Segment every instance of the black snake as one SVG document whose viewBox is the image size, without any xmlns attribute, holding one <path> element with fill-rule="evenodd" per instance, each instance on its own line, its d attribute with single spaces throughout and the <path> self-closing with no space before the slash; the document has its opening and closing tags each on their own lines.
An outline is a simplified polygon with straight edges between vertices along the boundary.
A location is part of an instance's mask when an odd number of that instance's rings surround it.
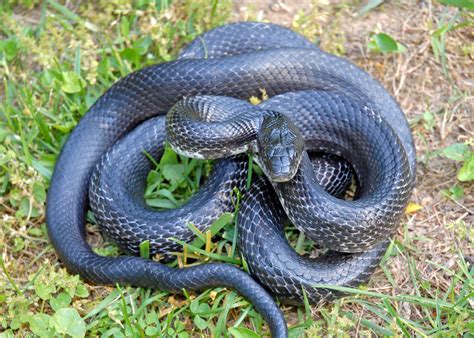
<svg viewBox="0 0 474 338">
<path fill-rule="evenodd" d="M 415 155 L 412 137 L 406 119 L 397 104 L 378 82 L 348 61 L 321 51 L 300 35 L 276 25 L 260 23 L 237 23 L 223 26 L 203 34 L 186 48 L 177 60 L 152 66 L 130 74 L 113 85 L 90 109 L 75 128 L 61 151 L 48 192 L 47 217 L 49 236 L 59 256 L 70 271 L 98 284 L 127 284 L 176 292 L 222 286 L 233 288 L 249 300 L 262 315 L 275 337 L 287 337 L 285 319 L 267 289 L 286 302 L 301 303 L 304 292 L 312 302 L 339 295 L 328 289 L 312 287 L 318 284 L 354 286 L 367 280 L 382 256 L 403 212 L 414 184 Z M 239 246 L 252 274 L 261 284 L 237 267 L 221 263 L 212 263 L 176 270 L 160 263 L 132 256 L 104 257 L 94 253 L 85 238 L 85 215 L 90 203 L 99 224 L 125 251 L 137 254 L 140 242 L 149 239 L 152 253 L 166 253 L 180 248 L 171 237 L 190 242 L 193 236 L 187 224 L 191 222 L 202 231 L 208 228 L 222 212 L 233 211 L 232 187 L 244 191 L 248 160 L 243 154 L 216 161 L 209 179 L 183 208 L 158 213 L 145 204 L 143 195 L 150 164 L 143 151 L 156 158 L 162 154 L 166 136 L 165 115 L 170 109 L 176 113 L 168 119 L 169 131 L 178 133 L 180 125 L 186 133 L 209 128 L 210 135 L 190 139 L 204 141 L 190 146 L 199 157 L 197 147 L 215 158 L 211 145 L 226 142 L 222 135 L 211 138 L 215 125 L 240 130 L 229 144 L 242 151 L 253 149 L 256 142 L 272 144 L 275 135 L 264 135 L 264 141 L 253 128 L 250 132 L 248 116 L 254 117 L 264 110 L 268 116 L 286 116 L 290 122 L 258 121 L 265 130 L 275 130 L 277 140 L 282 138 L 274 124 L 281 124 L 293 131 L 287 140 L 298 150 L 296 155 L 285 146 L 269 154 L 270 164 L 280 169 L 284 179 L 270 182 L 262 178 L 256 178 L 244 196 L 238 215 Z M 287 242 L 282 228 L 288 219 L 308 236 L 331 250 L 316 259 L 298 256 Z M 348 167 L 349 162 L 357 178 L 359 188 L 355 201 L 345 201 L 332 196 L 341 194 L 350 178 L 340 167 Z M 260 94 L 263 89 L 271 97 L 255 108 L 243 100 Z M 305 151 L 299 151 L 298 136 L 303 138 Z M 298 171 L 292 171 L 290 160 L 300 165 Z M 175 145 L 186 154 L 185 145 Z"/>
</svg>

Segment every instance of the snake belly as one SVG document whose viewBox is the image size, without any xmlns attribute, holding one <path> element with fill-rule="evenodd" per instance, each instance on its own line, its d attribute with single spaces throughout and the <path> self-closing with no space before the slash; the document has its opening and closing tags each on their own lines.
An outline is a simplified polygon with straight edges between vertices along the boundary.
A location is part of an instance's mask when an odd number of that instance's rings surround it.
<svg viewBox="0 0 474 338">
<path fill-rule="evenodd" d="M 183 223 L 189 221 L 193 205 L 208 204 L 200 210 L 196 224 L 208 226 L 216 214 L 229 210 L 229 205 L 206 197 L 217 196 L 228 201 L 230 187 L 242 187 L 247 165 L 241 156 L 219 161 L 205 186 L 191 201 L 188 211 L 170 211 L 154 222 L 155 214 L 143 203 L 144 176 L 149 165 L 139 155 L 146 149 L 158 157 L 161 151 L 159 146 L 165 139 L 164 115 L 179 101 L 186 97 L 201 95 L 220 95 L 244 100 L 258 95 L 263 88 L 270 97 L 292 92 L 327 91 L 344 95 L 359 102 L 377 117 L 382 118 L 399 141 L 396 145 L 409 165 L 404 167 L 407 174 L 402 194 L 393 193 L 391 198 L 398 200 L 400 206 L 389 215 L 388 228 L 383 226 L 384 219 L 378 219 L 382 235 L 353 245 L 348 251 L 364 251 L 360 253 L 329 253 L 320 265 L 314 265 L 316 273 L 334 261 L 342 274 L 329 276 L 322 282 L 350 285 L 359 279 L 366 280 L 386 246 L 386 238 L 391 234 L 413 185 L 415 165 L 413 141 L 406 119 L 396 103 L 377 81 L 348 61 L 319 50 L 298 34 L 273 24 L 253 23 L 236 23 L 217 28 L 204 34 L 189 45 L 177 60 L 152 66 L 133 73 L 120 80 L 98 99 L 74 129 L 62 149 L 56 164 L 48 193 L 47 206 L 47 222 L 49 237 L 60 259 L 71 272 L 97 284 L 126 284 L 177 292 L 183 289 L 194 290 L 216 286 L 233 288 L 249 300 L 266 320 L 274 337 L 287 337 L 287 331 L 284 317 L 268 291 L 241 270 L 228 264 L 212 263 L 181 269 L 173 269 L 160 263 L 132 256 L 104 257 L 94 253 L 85 238 L 85 214 L 89 206 L 88 190 L 91 183 L 91 202 L 98 217 L 109 221 L 105 226 L 124 250 L 137 253 L 137 243 L 150 238 L 154 252 L 165 252 L 175 248 L 168 234 L 189 241 L 193 238 Z M 275 238 L 279 236 L 284 215 L 273 192 L 278 186 L 259 179 L 242 202 L 240 234 L 252 233 L 254 224 L 272 225 L 264 231 L 273 231 Z M 251 270 L 268 289 L 281 292 L 281 299 L 297 300 L 300 296 L 286 296 L 302 281 L 288 276 L 269 276 L 273 268 L 252 266 Z M 125 164 L 115 177 L 93 170 L 114 161 L 114 154 L 120 154 L 120 148 L 129 150 L 123 161 L 140 160 L 140 165 Z M 371 166 L 369 153 L 369 164 L 363 161 L 355 170 L 367 196 L 372 192 L 380 194 L 363 175 L 364 169 L 377 170 L 376 166 Z M 238 235 L 246 261 L 256 261 L 262 257 L 254 253 L 246 254 L 245 244 L 256 242 L 249 237 Z M 273 257 L 286 264 L 303 259 L 285 249 Z M 296 186 L 315 179 L 309 170 L 299 170 Z M 108 189 L 117 191 L 114 200 L 120 208 L 112 209 L 108 199 L 100 195 Z M 311 262 L 304 260 L 303 265 L 294 265 L 296 273 L 305 276 L 305 269 Z M 333 205 L 341 202 L 317 192 Z M 317 147 L 331 153 L 328 141 Z M 302 168 L 308 168 L 309 158 L 303 154 Z M 321 232 L 333 238 L 326 223 Z M 152 141 L 142 141 L 145 134 L 154 137 Z M 284 104 L 275 100 L 274 111 Z M 335 152 L 344 155 L 344 144 Z M 346 273 L 352 266 L 357 268 L 355 273 Z M 285 212 L 291 203 L 283 202 Z M 336 240 L 338 249 L 345 246 Z M 294 189 L 285 185 L 282 191 Z M 152 228 L 158 223 L 164 227 Z"/>
</svg>

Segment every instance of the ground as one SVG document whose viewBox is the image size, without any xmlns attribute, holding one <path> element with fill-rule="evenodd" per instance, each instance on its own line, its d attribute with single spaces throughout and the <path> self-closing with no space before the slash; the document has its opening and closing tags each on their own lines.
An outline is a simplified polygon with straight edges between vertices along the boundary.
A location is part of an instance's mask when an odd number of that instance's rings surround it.
<svg viewBox="0 0 474 338">
<path fill-rule="evenodd" d="M 32 333 L 43 336 L 63 335 L 80 336 L 110 335 L 221 336 L 252 337 L 267 333 L 265 323 L 245 300 L 232 292 L 221 288 L 183 296 L 133 288 L 93 286 L 67 273 L 47 239 L 44 212 L 45 197 L 54 161 L 67 135 L 87 109 L 114 81 L 135 69 L 174 58 L 180 48 L 202 32 L 225 22 L 240 20 L 264 20 L 282 24 L 302 33 L 325 50 L 347 58 L 379 80 L 397 100 L 410 121 L 417 148 L 417 185 L 399 231 L 380 266 L 368 284 L 350 291 L 353 295 L 330 304 L 310 307 L 282 306 L 293 336 L 362 335 L 474 336 L 474 229 L 473 167 L 474 121 L 473 114 L 474 58 L 472 1 L 457 1 L 459 8 L 431 1 L 397 2 L 369 1 L 373 8 L 363 7 L 366 3 L 310 1 L 244 1 L 240 2 L 141 0 L 131 5 L 124 1 L 66 1 L 8 0 L 0 5 L 0 73 L 3 80 L 0 86 L 0 206 L 1 213 L 0 241 L 2 276 L 0 281 L 0 336 L 24 336 Z M 209 248 L 216 256 L 229 254 L 232 246 L 232 221 Z M 90 241 L 102 254 L 115 254 L 116 250 L 110 243 L 104 242 L 97 229 L 93 226 L 88 228 Z M 386 33 L 404 47 L 389 50 L 378 38 L 380 33 Z M 206 260 L 206 251 L 193 256 Z M 177 264 L 186 264 L 186 259 L 181 254 Z"/>
</svg>

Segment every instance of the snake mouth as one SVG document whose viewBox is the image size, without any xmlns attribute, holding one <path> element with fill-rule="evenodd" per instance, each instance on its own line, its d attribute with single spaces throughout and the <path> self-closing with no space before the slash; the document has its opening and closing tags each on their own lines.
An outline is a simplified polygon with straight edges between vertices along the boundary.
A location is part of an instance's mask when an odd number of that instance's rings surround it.
<svg viewBox="0 0 474 338">
<path fill-rule="evenodd" d="M 295 176 L 296 172 L 295 173 L 280 175 L 274 175 L 269 177 L 272 182 L 274 182 L 281 183 L 290 181 L 294 176 Z"/>
<path fill-rule="evenodd" d="M 264 166 L 267 168 L 264 171 L 268 178 L 273 182 L 280 183 L 291 181 L 297 173 L 300 165 L 302 156 L 301 155 L 293 158 L 286 157 L 280 158 L 272 158 L 269 164 L 264 162 Z"/>
<path fill-rule="evenodd" d="M 302 159 L 303 151 L 295 157 L 282 156 L 280 157 L 274 156 L 270 157 L 266 156 L 268 154 L 258 152 L 254 150 L 254 154 L 253 159 L 255 163 L 259 166 L 263 173 L 271 182 L 276 183 L 282 183 L 291 181 L 295 177 L 298 172 Z"/>
</svg>

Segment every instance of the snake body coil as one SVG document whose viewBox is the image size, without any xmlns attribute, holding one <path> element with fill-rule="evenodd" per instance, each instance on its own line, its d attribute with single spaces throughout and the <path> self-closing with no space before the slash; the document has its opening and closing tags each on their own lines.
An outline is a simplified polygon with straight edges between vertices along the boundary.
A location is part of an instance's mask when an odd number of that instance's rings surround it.
<svg viewBox="0 0 474 338">
<path fill-rule="evenodd" d="M 185 49 L 178 60 L 149 67 L 130 74 L 112 86 L 92 107 L 75 128 L 62 150 L 56 165 L 48 194 L 47 217 L 49 236 L 59 256 L 70 271 L 98 284 L 127 284 L 176 292 L 219 286 L 232 287 L 247 298 L 264 317 L 274 337 L 287 337 L 285 319 L 266 288 L 289 303 L 300 303 L 305 292 L 313 302 L 338 295 L 328 289 L 313 287 L 318 284 L 353 286 L 367 280 L 380 259 L 404 209 L 414 184 L 415 156 L 412 137 L 406 119 L 396 103 L 378 82 L 349 62 L 321 51 L 299 35 L 277 25 L 258 23 L 238 23 L 220 27 L 204 34 Z M 124 250 L 137 254 L 140 242 L 149 239 L 153 253 L 168 253 L 179 248 L 170 237 L 191 241 L 193 236 L 186 224 L 191 222 L 204 231 L 223 212 L 232 210 L 231 195 L 233 187 L 244 190 L 248 161 L 241 155 L 219 160 L 201 190 L 182 208 L 165 212 L 156 212 L 146 206 L 143 196 L 147 173 L 151 168 L 142 151 L 159 158 L 166 137 L 164 116 L 170 109 L 179 112 L 179 105 L 191 107 L 190 113 L 205 112 L 193 122 L 219 123 L 219 128 L 235 128 L 237 139 L 215 141 L 216 146 L 232 148 L 225 156 L 251 149 L 259 137 L 249 124 L 248 116 L 258 116 L 260 110 L 288 118 L 304 141 L 304 148 L 312 153 L 298 150 L 296 156 L 299 169 L 294 172 L 287 171 L 286 158 L 295 154 L 285 146 L 269 155 L 269 167 L 279 167 L 284 179 L 270 182 L 258 177 L 244 197 L 238 216 L 239 245 L 252 273 L 266 289 L 239 268 L 230 265 L 213 263 L 182 269 L 174 269 L 160 263 L 132 256 L 103 257 L 94 253 L 85 240 L 85 213 L 88 207 L 88 189 L 92 209 L 99 223 Z M 298 256 L 286 242 L 282 227 L 287 218 L 311 238 L 332 250 L 316 260 Z M 350 163 L 356 175 L 360 189 L 356 201 L 344 201 L 328 194 L 338 195 L 344 190 L 348 179 L 347 171 L 336 168 L 347 166 L 347 162 L 330 157 L 309 157 L 321 152 L 339 155 Z M 203 152 L 213 141 L 202 136 L 187 154 L 204 157 Z M 255 108 L 242 100 L 258 95 L 263 88 L 271 98 Z M 168 133 L 176 131 L 187 124 L 169 123 Z M 274 135 L 266 134 L 263 138 L 272 140 Z M 183 121 L 189 115 L 177 115 Z M 300 147 L 295 138 L 295 150 Z M 186 133 L 197 129 L 190 127 Z"/>
</svg>

